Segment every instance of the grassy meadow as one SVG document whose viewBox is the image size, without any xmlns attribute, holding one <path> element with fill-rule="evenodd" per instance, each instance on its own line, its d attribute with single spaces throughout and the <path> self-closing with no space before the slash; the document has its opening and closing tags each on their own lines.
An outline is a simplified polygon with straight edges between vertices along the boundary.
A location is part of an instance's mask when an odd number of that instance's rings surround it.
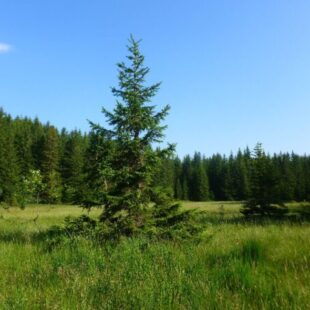
<svg viewBox="0 0 310 310">
<path fill-rule="evenodd" d="M 306 221 L 278 221 L 246 222 L 241 219 L 239 211 L 241 204 L 230 202 L 206 202 L 192 203 L 184 202 L 184 208 L 196 208 L 206 211 L 205 228 L 202 240 L 181 242 L 163 241 L 159 242 L 151 241 L 141 238 L 125 239 L 116 245 L 108 244 L 100 246 L 89 240 L 78 238 L 65 240 L 55 247 L 46 246 L 51 242 L 44 233 L 52 225 L 61 225 L 66 215 L 77 216 L 86 211 L 74 206 L 56 205 L 46 205 L 30 206 L 23 210 L 16 208 L 0 209 L 0 309 L 310 309 L 310 223 Z M 90 213 L 94 216 L 100 213 L 97 209 Z"/>
</svg>

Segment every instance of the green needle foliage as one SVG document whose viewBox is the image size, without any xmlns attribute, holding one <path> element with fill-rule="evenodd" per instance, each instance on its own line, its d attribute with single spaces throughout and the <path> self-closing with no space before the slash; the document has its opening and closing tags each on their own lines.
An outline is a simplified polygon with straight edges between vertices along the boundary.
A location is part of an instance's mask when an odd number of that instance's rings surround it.
<svg viewBox="0 0 310 310">
<path fill-rule="evenodd" d="M 169 144 L 165 149 L 154 148 L 154 144 L 159 144 L 163 139 L 166 126 L 161 124 L 167 115 L 170 108 L 168 105 L 159 111 L 150 102 L 160 88 L 160 82 L 149 86 L 145 86 L 145 80 L 150 69 L 144 65 L 144 58 L 139 49 L 139 43 L 131 35 L 129 42 L 127 59 L 129 64 L 122 62 L 118 64 L 119 77 L 119 84 L 117 88 L 112 88 L 112 92 L 117 99 L 115 108 L 112 112 L 102 109 L 107 121 L 107 127 L 91 123 L 93 133 L 101 138 L 93 140 L 98 141 L 97 150 L 99 161 L 95 172 L 102 180 L 96 193 L 93 197 L 93 204 L 91 199 L 87 201 L 87 206 L 103 206 L 103 211 L 99 220 L 107 235 L 125 235 L 130 236 L 143 231 L 148 233 L 157 231 L 156 227 L 162 232 L 163 227 L 167 228 L 176 227 L 177 222 L 187 221 L 189 217 L 189 212 L 182 212 L 179 205 L 173 203 L 165 193 L 153 184 L 153 180 L 163 160 L 169 158 L 173 153 L 175 145 Z"/>
<path fill-rule="evenodd" d="M 258 143 L 254 149 L 254 156 L 251 163 L 252 164 L 250 174 L 250 194 L 241 212 L 246 216 L 260 215 L 262 216 L 281 215 L 287 212 L 287 209 L 284 205 L 282 200 L 277 193 L 279 190 L 279 178 L 275 172 L 270 158 L 265 153 L 260 143 Z"/>
</svg>

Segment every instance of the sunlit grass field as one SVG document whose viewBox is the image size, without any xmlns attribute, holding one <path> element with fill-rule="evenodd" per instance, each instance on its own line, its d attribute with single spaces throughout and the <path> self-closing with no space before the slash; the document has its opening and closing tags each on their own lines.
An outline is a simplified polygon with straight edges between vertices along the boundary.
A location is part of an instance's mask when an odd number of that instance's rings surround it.
<svg viewBox="0 0 310 310">
<path fill-rule="evenodd" d="M 62 225 L 66 215 L 77 216 L 87 212 L 75 206 L 55 205 L 28 206 L 24 211 L 17 208 L 4 209 L 0 207 L 0 309 L 310 309 L 310 223 L 305 221 L 280 221 L 248 222 L 243 221 L 239 212 L 240 204 L 232 202 L 210 202 L 192 203 L 184 202 L 184 208 L 195 208 L 206 211 L 205 228 L 202 239 L 183 242 L 161 241 L 151 241 L 141 238 L 123 240 L 117 245 L 110 244 L 98 245 L 90 241 L 79 238 L 64 241 L 56 247 L 48 247 L 50 239 L 42 237 L 47 229 L 54 225 Z M 95 210 L 90 213 L 95 217 L 101 211 Z"/>
</svg>

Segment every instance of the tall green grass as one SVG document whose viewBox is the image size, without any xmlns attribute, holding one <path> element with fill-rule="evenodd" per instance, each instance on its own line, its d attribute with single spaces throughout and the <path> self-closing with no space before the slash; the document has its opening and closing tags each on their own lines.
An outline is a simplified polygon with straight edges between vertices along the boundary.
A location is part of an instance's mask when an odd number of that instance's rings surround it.
<svg viewBox="0 0 310 310">
<path fill-rule="evenodd" d="M 231 218 L 238 218 L 238 204 L 212 203 L 197 204 L 187 203 L 186 208 L 198 207 L 207 211 L 206 228 L 202 240 L 198 241 L 175 242 L 167 241 L 156 242 L 141 238 L 125 239 L 117 244 L 98 245 L 94 242 L 80 238 L 66 239 L 54 247 L 47 247 L 48 241 L 44 233 L 50 226 L 62 223 L 65 216 L 70 214 L 74 216 L 81 214 L 83 210 L 70 206 L 48 206 L 30 207 L 23 211 L 18 209 L 0 210 L 0 309 L 308 309 L 310 297 L 310 224 L 306 222 L 291 223 L 285 222 L 245 223 L 241 221 L 230 221 Z"/>
</svg>

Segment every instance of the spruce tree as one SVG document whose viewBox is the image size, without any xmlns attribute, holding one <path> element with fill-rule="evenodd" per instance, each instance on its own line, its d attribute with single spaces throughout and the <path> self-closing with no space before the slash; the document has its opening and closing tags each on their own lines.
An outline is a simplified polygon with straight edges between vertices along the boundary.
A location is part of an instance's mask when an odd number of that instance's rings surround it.
<svg viewBox="0 0 310 310">
<path fill-rule="evenodd" d="M 31 121 L 28 119 L 15 118 L 14 122 L 14 126 L 15 136 L 14 141 L 16 153 L 17 160 L 21 177 L 27 177 L 33 167 L 33 162 L 31 146 L 32 146 Z"/>
<path fill-rule="evenodd" d="M 177 156 L 174 160 L 174 198 L 178 200 L 182 199 L 183 194 L 182 189 L 181 181 L 182 169 L 182 165 L 181 161 Z"/>
<path fill-rule="evenodd" d="M 167 127 L 160 124 L 168 114 L 169 106 L 165 106 L 161 111 L 156 112 L 155 106 L 150 104 L 152 97 L 159 91 L 160 83 L 149 86 L 144 86 L 146 76 L 149 72 L 149 68 L 144 66 L 144 57 L 139 50 L 139 42 L 130 37 L 128 49 L 129 53 L 127 57 L 129 64 L 122 62 L 118 64 L 119 74 L 119 88 L 112 88 L 113 95 L 117 98 L 116 106 L 112 113 L 103 108 L 102 111 L 106 118 L 109 126 L 105 128 L 91 123 L 92 130 L 102 136 L 103 146 L 106 152 L 103 157 L 99 167 L 101 174 L 105 176 L 105 186 L 103 186 L 102 204 L 105 206 L 100 220 L 110 226 L 114 226 L 118 229 L 124 229 L 129 233 L 145 225 L 145 212 L 151 201 L 152 191 L 151 184 L 154 176 L 160 166 L 163 156 L 171 154 L 174 146 L 170 145 L 165 150 L 153 149 L 151 144 L 161 142 L 163 137 L 163 130 Z"/>
<path fill-rule="evenodd" d="M 208 171 L 208 175 L 210 190 L 212 193 L 215 200 L 225 200 L 226 196 L 225 195 L 225 177 L 226 173 L 225 172 L 227 163 L 227 159 L 219 154 L 214 154 L 209 160 Z"/>
<path fill-rule="evenodd" d="M 99 195 L 93 195 L 95 198 L 94 205 L 102 204 L 103 210 L 99 220 L 110 234 L 125 235 L 131 235 L 143 231 L 155 231 L 164 232 L 166 227 L 180 229 L 179 223 L 189 218 L 189 212 L 181 212 L 178 205 L 173 203 L 169 197 L 159 188 L 153 185 L 154 177 L 158 172 L 164 160 L 168 158 L 174 151 L 174 145 L 170 144 L 165 148 L 154 147 L 154 144 L 158 145 L 163 141 L 165 127 L 162 123 L 169 111 L 168 105 L 159 111 L 150 102 L 160 88 L 160 82 L 146 87 L 145 80 L 150 68 L 144 66 L 144 56 L 140 53 L 139 46 L 140 41 L 136 41 L 130 36 L 128 49 L 129 53 L 127 57 L 128 63 L 122 62 L 118 64 L 119 74 L 119 86 L 111 89 L 113 94 L 117 99 L 115 109 L 110 113 L 106 108 L 101 109 L 107 120 L 107 126 L 103 127 L 97 124 L 91 123 L 93 135 L 100 143 L 99 147 L 93 150 L 98 156 L 98 163 L 99 175 L 102 180 L 99 190 Z"/>
<path fill-rule="evenodd" d="M 17 163 L 16 152 L 15 148 L 14 141 L 13 121 L 10 116 L 5 114 L 1 108 L 0 111 L 0 202 L 4 201 L 10 205 L 16 204 L 18 198 L 18 194 L 19 172 Z"/>
<path fill-rule="evenodd" d="M 83 180 L 84 150 L 84 139 L 79 131 L 72 131 L 67 137 L 64 143 L 63 152 L 61 162 L 61 172 L 63 188 L 62 202 L 77 202 L 81 201 L 82 197 L 81 198 L 82 193 L 81 189 Z"/>
<path fill-rule="evenodd" d="M 159 187 L 166 192 L 169 196 L 174 197 L 174 176 L 175 178 L 174 171 L 174 161 L 170 158 L 165 158 L 165 159 L 161 161 L 161 163 L 160 167 L 155 175 L 153 179 L 153 186 L 155 187 Z"/>
<path fill-rule="evenodd" d="M 230 154 L 230 155 L 228 159 L 225 163 L 224 170 L 223 169 L 224 180 L 224 184 L 223 188 L 224 196 L 225 200 L 235 200 L 236 194 L 236 188 L 234 182 L 235 181 L 233 173 L 234 163 L 234 159 L 233 154 Z"/>
<path fill-rule="evenodd" d="M 82 172 L 83 174 L 83 185 L 81 189 L 81 194 L 82 198 L 80 202 L 85 208 L 90 208 L 94 206 L 98 206 L 102 205 L 103 197 L 104 197 L 108 187 L 107 180 L 108 173 L 105 173 L 105 171 L 103 163 L 107 161 L 107 157 L 110 153 L 113 147 L 109 147 L 109 143 L 97 129 L 92 129 L 88 136 L 88 141 L 86 149 L 84 155 L 84 163 Z"/>
<path fill-rule="evenodd" d="M 59 171 L 59 146 L 58 133 L 55 127 L 47 125 L 46 131 L 47 130 L 43 145 L 41 165 L 41 169 L 43 180 L 45 187 L 44 191 L 42 195 L 43 200 L 48 203 L 55 203 L 60 202 L 61 198 L 61 179 Z"/>
<path fill-rule="evenodd" d="M 245 157 L 240 150 L 239 150 L 235 159 L 234 170 L 233 175 L 235 183 L 236 191 L 236 199 L 239 200 L 244 200 L 248 197 L 249 189 L 249 180 L 248 174 L 247 161 Z"/>
<path fill-rule="evenodd" d="M 191 159 L 189 155 L 186 155 L 183 160 L 182 167 L 181 181 L 182 189 L 182 199 L 185 200 L 189 200 L 191 196 L 191 187 L 190 185 L 192 177 L 192 170 Z"/>
<path fill-rule="evenodd" d="M 254 149 L 254 155 L 251 162 L 250 179 L 250 194 L 241 211 L 245 216 L 262 215 L 268 215 L 282 214 L 287 212 L 282 200 L 277 193 L 279 188 L 279 179 L 278 179 L 271 161 L 270 157 L 266 155 L 260 143 L 258 143 Z"/>
<path fill-rule="evenodd" d="M 204 201 L 209 200 L 209 186 L 207 174 L 205 170 L 204 169 L 202 162 L 201 154 L 196 152 L 194 155 L 192 166 L 193 171 L 192 175 L 191 186 L 191 195 L 190 199 L 194 201 Z"/>
<path fill-rule="evenodd" d="M 43 153 L 45 138 L 45 129 L 43 125 L 39 120 L 38 118 L 35 118 L 32 124 L 31 134 L 32 138 L 32 148 L 31 146 L 32 152 L 32 157 L 34 165 L 34 169 L 37 170 L 41 170 L 42 167 Z"/>
</svg>

